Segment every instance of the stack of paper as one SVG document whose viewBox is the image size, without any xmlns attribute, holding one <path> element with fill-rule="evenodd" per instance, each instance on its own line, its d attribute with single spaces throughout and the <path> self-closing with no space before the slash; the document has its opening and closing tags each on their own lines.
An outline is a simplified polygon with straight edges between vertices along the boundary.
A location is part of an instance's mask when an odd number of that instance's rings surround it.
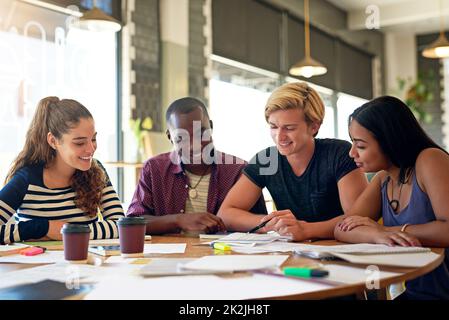
<svg viewBox="0 0 449 320">
<path fill-rule="evenodd" d="M 223 237 L 216 240 L 213 242 L 221 242 L 229 244 L 236 244 L 257 245 L 270 243 L 276 241 L 292 241 L 291 237 L 281 236 L 277 233 L 273 232 L 273 233 L 260 234 L 252 233 L 247 233 L 235 232 Z"/>
<path fill-rule="evenodd" d="M 378 254 L 388 254 L 411 253 L 430 252 L 430 248 L 416 247 L 409 247 L 395 246 L 393 247 L 381 244 L 371 244 L 364 243 L 360 244 L 353 244 L 329 246 L 325 246 L 302 244 L 294 249 L 297 254 L 298 254 L 313 258 L 327 258 L 335 256 L 335 254 L 367 255 Z"/>
</svg>

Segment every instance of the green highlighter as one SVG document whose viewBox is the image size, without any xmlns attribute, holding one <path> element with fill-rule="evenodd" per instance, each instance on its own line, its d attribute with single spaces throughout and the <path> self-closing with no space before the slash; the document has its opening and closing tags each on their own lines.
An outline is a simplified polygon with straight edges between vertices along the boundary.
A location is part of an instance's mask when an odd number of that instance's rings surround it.
<svg viewBox="0 0 449 320">
<path fill-rule="evenodd" d="M 326 270 L 316 269 L 307 268 L 291 267 L 287 267 L 283 268 L 283 274 L 287 276 L 301 277 L 305 278 L 318 277 L 324 277 L 328 275 L 330 273 Z"/>
</svg>

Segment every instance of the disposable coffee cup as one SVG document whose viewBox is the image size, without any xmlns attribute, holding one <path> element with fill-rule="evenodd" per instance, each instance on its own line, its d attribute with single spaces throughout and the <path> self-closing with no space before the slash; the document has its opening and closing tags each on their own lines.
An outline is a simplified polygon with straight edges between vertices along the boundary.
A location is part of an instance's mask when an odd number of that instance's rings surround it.
<svg viewBox="0 0 449 320">
<path fill-rule="evenodd" d="M 121 256 L 126 258 L 143 257 L 145 235 L 146 225 L 146 220 L 142 217 L 122 217 L 117 222 L 119 233 L 119 237 Z"/>
<path fill-rule="evenodd" d="M 88 252 L 88 248 L 90 235 L 90 229 L 88 225 L 80 224 L 66 223 L 61 230 L 63 240 L 64 250 L 64 254 L 65 260 L 71 263 L 80 264 L 87 263 Z"/>
</svg>

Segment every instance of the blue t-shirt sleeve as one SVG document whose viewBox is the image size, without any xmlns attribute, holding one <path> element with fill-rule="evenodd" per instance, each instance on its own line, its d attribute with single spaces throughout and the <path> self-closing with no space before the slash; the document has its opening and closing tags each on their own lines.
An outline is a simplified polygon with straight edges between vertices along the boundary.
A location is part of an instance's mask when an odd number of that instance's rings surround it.
<svg viewBox="0 0 449 320">
<path fill-rule="evenodd" d="M 349 152 L 351 148 L 351 144 L 346 141 L 340 141 L 337 146 L 335 154 L 334 170 L 336 179 L 338 181 L 347 174 L 353 170 L 357 169 L 357 166 L 352 158 L 349 157 Z"/>
<path fill-rule="evenodd" d="M 5 244 L 24 240 L 41 238 L 47 234 L 48 230 L 48 221 L 44 219 L 32 220 L 15 224 L 14 217 L 13 217 L 17 210 L 21 205 L 28 189 L 29 181 L 29 168 L 24 168 L 17 171 L 10 181 L 0 190 L 0 244 Z"/>
</svg>

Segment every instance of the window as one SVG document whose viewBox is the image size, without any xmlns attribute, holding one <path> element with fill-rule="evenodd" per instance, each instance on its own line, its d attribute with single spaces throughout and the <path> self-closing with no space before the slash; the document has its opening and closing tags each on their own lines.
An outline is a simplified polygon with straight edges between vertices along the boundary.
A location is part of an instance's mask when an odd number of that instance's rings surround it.
<svg viewBox="0 0 449 320">
<path fill-rule="evenodd" d="M 0 153 L 1 182 L 13 160 L 23 147 L 26 132 L 39 100 L 48 95 L 74 99 L 86 106 L 94 116 L 98 133 L 98 148 L 95 157 L 102 162 L 116 160 L 117 152 L 116 110 L 117 106 L 117 83 L 116 38 L 114 34 L 88 32 L 67 27 L 70 17 L 64 14 L 17 1 L 8 0 L 0 2 L 0 133 L 2 138 Z M 114 186 L 117 178 L 115 171 L 108 171 Z"/>
<path fill-rule="evenodd" d="M 348 119 L 355 109 L 359 107 L 363 104 L 368 101 L 364 99 L 353 96 L 347 94 L 339 93 L 337 102 L 338 118 L 338 138 L 344 140 L 350 141 L 348 130 Z"/>
</svg>

